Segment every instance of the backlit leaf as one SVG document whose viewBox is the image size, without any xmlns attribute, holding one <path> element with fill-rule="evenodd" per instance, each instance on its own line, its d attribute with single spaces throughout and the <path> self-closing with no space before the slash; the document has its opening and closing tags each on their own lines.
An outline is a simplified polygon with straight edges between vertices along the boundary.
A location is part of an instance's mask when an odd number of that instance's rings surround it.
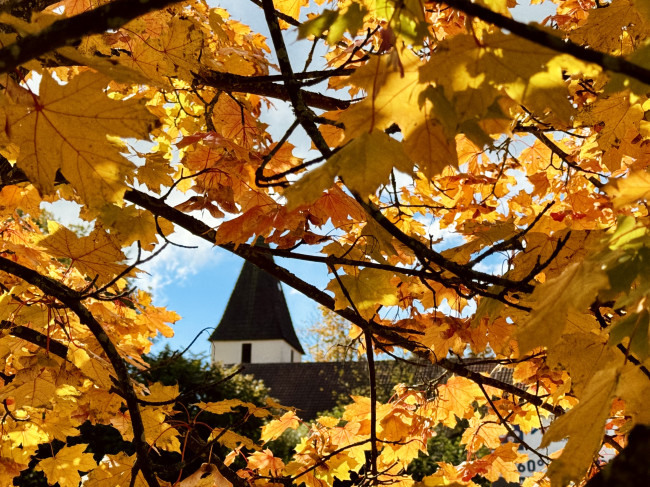
<svg viewBox="0 0 650 487">
<path fill-rule="evenodd" d="M 333 45 L 339 42 L 346 31 L 354 37 L 363 24 L 363 18 L 367 11 L 365 8 L 356 3 L 352 3 L 342 12 L 337 12 L 329 10 L 325 10 L 320 15 L 301 24 L 299 28 L 299 35 L 302 37 L 314 36 L 319 37 L 327 30 L 326 40 L 329 44 Z"/>
<path fill-rule="evenodd" d="M 31 103 L 22 102 L 5 108 L 11 129 L 11 141 L 17 144 L 20 149 L 17 164 L 42 193 L 52 193 L 57 169 L 70 182 L 83 200 L 90 205 L 99 206 L 106 202 L 118 202 L 126 189 L 126 178 L 133 172 L 134 166 L 121 154 L 123 148 L 114 144 L 107 136 L 145 138 L 156 120 L 146 109 L 142 101 L 135 99 L 118 101 L 107 97 L 103 92 L 109 81 L 102 76 L 85 71 L 62 86 L 48 75 L 42 77 L 38 96 L 34 95 Z"/>
<path fill-rule="evenodd" d="M 650 195 L 650 173 L 640 170 L 632 173 L 627 176 L 612 183 L 608 187 L 608 192 L 613 198 L 613 205 L 617 208 L 643 200 L 647 200 Z"/>
<path fill-rule="evenodd" d="M 347 275 L 340 276 L 340 285 L 337 279 L 331 281 L 327 288 L 335 292 L 336 306 L 339 309 L 354 306 L 365 318 L 371 318 L 379 305 L 391 306 L 397 304 L 399 299 L 394 287 L 390 280 L 390 275 L 376 269 L 366 268 L 358 272 L 357 276 Z M 352 302 L 351 304 L 345 293 L 349 295 Z"/>
<path fill-rule="evenodd" d="M 279 437 L 288 429 L 296 429 L 300 424 L 300 420 L 292 410 L 284 414 L 281 418 L 272 420 L 262 428 L 261 439 L 265 443 Z"/>
<path fill-rule="evenodd" d="M 83 453 L 88 446 L 87 444 L 78 444 L 73 446 L 65 446 L 60 450 L 51 458 L 46 458 L 42 460 L 37 464 L 36 469 L 42 471 L 51 485 L 58 482 L 61 487 L 78 487 L 81 478 L 79 472 L 85 472 L 94 469 L 97 464 L 94 459 L 92 453 Z"/>
<path fill-rule="evenodd" d="M 543 447 L 568 436 L 569 438 L 561 457 L 553 462 L 547 472 L 553 483 L 563 485 L 582 476 L 592 462 L 595 455 L 600 447 L 605 424 L 619 379 L 619 371 L 615 366 L 599 371 L 588 384 L 580 398 L 580 403 L 573 409 L 556 420 L 544 435 L 541 446 Z"/>
<path fill-rule="evenodd" d="M 70 265 L 76 268 L 81 272 L 97 278 L 98 284 L 103 284 L 127 268 L 122 262 L 126 258 L 113 239 L 102 228 L 97 228 L 89 235 L 85 237 L 79 237 L 67 228 L 52 222 L 49 229 L 51 234 L 40 242 L 60 258 L 67 258 L 71 260 Z"/>
</svg>

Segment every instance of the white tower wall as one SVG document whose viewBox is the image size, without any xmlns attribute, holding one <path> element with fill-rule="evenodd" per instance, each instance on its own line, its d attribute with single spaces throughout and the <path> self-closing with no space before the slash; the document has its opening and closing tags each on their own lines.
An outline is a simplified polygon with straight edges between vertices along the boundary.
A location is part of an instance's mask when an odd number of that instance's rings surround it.
<svg viewBox="0 0 650 487">
<path fill-rule="evenodd" d="M 249 341 L 215 341 L 211 342 L 211 355 L 212 363 L 236 364 L 243 363 L 244 348 L 245 344 L 250 344 L 250 363 L 276 363 L 301 362 L 301 353 L 292 347 L 284 340 L 251 340 Z"/>
</svg>

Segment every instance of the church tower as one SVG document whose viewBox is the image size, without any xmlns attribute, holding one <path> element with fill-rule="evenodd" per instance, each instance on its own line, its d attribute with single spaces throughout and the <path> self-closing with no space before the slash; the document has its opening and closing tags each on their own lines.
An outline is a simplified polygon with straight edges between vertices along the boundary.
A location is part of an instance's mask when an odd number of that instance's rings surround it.
<svg viewBox="0 0 650 487">
<path fill-rule="evenodd" d="M 243 266 L 220 323 L 210 337 L 212 363 L 221 362 L 226 364 L 245 363 L 275 363 L 300 362 L 304 351 L 295 332 L 280 282 L 274 277 L 247 261 Z"/>
</svg>

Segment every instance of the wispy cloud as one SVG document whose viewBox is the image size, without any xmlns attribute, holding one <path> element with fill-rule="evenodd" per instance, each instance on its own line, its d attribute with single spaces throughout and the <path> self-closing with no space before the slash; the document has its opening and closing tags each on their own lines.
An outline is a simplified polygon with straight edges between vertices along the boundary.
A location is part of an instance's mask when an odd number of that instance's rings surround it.
<svg viewBox="0 0 650 487">
<path fill-rule="evenodd" d="M 169 237 L 170 241 L 185 246 L 193 246 L 197 248 L 186 248 L 170 245 L 153 259 L 140 267 L 144 271 L 139 276 L 137 285 L 153 294 L 158 305 L 167 305 L 170 297 L 168 293 L 174 288 L 187 286 L 192 283 L 192 278 L 209 266 L 214 266 L 220 261 L 221 255 L 215 251 L 214 245 L 189 233 L 183 229 L 179 229 Z"/>
</svg>

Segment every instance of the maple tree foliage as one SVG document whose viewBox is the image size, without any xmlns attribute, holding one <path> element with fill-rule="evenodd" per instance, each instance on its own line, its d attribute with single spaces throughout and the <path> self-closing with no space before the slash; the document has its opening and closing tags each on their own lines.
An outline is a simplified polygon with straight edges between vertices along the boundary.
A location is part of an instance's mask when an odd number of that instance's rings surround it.
<svg viewBox="0 0 650 487">
<path fill-rule="evenodd" d="M 348 322 L 333 311 L 320 305 L 318 316 L 314 318 L 312 324 L 303 332 L 302 341 L 306 344 L 310 358 L 316 362 L 345 362 L 357 360 L 359 357 L 356 341 L 349 336 L 351 330 Z"/>
<path fill-rule="evenodd" d="M 0 203 L 1 371 L 0 484 L 7 485 L 31 464 L 52 484 L 87 487 L 300 485 L 324 487 L 337 481 L 412 486 L 407 469 L 439 427 L 464 426 L 465 461 L 444 463 L 422 485 L 475 485 L 474 479 L 519 481 L 517 465 L 538 458 L 549 466 L 523 485 L 561 485 L 602 480 L 599 451 L 622 452 L 622 465 L 639 455 L 626 454 L 627 434 L 637 425 L 650 424 L 646 399 L 650 393 L 649 217 L 650 113 L 650 8 L 645 0 L 533 0 L 555 6 L 543 25 L 513 21 L 514 0 L 340 0 L 251 0 L 250 10 L 268 23 L 269 39 L 205 1 L 8 0 L 0 5 Z M 148 368 L 143 358 L 157 335 L 171 336 L 176 313 L 156 306 L 147 292 L 132 289 L 140 265 L 171 241 L 179 227 L 244 258 L 351 323 L 368 363 L 371 394 L 352 397 L 341 418 L 320 417 L 285 463 L 266 444 L 302 424 L 298 413 L 270 402 L 264 407 L 239 399 L 196 403 L 191 410 L 266 419 L 259 442 L 216 426 L 205 440 L 200 412 L 178 422 L 173 417 L 183 399 L 176 386 L 147 381 L 129 370 Z M 450 378 L 428 386 L 399 385 L 389 402 L 376 401 L 373 353 L 399 349 L 448 370 Z M 113 426 L 134 449 L 98 460 L 78 438 L 83 423 Z M 54 221 L 39 229 L 42 202 L 75 201 L 92 230 L 82 237 Z M 330 280 L 325 291 L 268 259 L 268 255 L 317 263 Z M 294 114 L 285 136 L 275 140 L 259 117 L 270 103 L 289 102 Z M 549 458 L 525 442 L 502 442 L 516 430 L 544 429 L 542 446 L 568 438 L 562 452 Z M 302 71 L 284 41 L 297 35 L 316 46 Z M 511 370 L 513 381 L 502 381 L 470 369 L 477 360 Z M 295 152 L 288 138 L 301 132 L 311 145 Z M 65 446 L 38 460 L 37 450 L 58 440 Z M 250 245 L 261 235 L 269 246 Z M 160 460 L 176 453 L 176 463 Z"/>
</svg>

